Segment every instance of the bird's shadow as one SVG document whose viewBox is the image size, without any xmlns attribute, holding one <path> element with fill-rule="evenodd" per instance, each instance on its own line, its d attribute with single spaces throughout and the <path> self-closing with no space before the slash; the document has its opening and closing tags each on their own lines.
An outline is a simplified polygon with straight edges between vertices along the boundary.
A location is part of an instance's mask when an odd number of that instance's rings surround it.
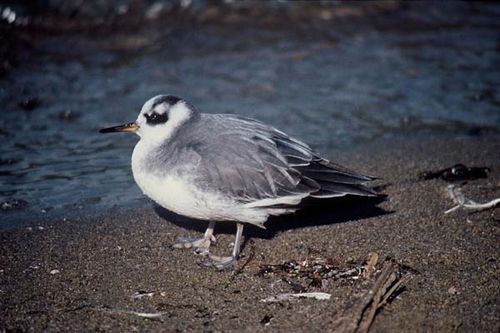
<svg viewBox="0 0 500 333">
<path fill-rule="evenodd" d="M 271 239 L 279 232 L 286 230 L 340 223 L 351 221 L 359 221 L 364 219 L 393 213 L 376 206 L 380 203 L 385 200 L 385 196 L 371 197 L 363 197 L 345 196 L 347 197 L 337 198 L 330 200 L 323 200 L 316 202 L 306 203 L 304 208 L 292 214 L 277 217 L 273 216 L 265 223 L 265 229 L 253 226 L 245 228 L 245 240 L 243 246 L 249 238 Z M 186 229 L 203 232 L 207 229 L 208 222 L 179 215 L 158 205 L 154 204 L 154 210 L 160 217 L 176 225 Z M 218 222 L 216 225 L 216 234 L 235 234 L 235 227 L 234 223 L 228 222 Z"/>
</svg>

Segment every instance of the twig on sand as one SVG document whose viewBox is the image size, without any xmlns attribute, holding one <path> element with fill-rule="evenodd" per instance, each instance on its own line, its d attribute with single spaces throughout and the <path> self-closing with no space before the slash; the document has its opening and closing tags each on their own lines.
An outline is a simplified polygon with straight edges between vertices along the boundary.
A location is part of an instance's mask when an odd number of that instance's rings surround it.
<svg viewBox="0 0 500 333">
<path fill-rule="evenodd" d="M 455 186 L 452 184 L 447 186 L 448 193 L 450 197 L 457 205 L 445 211 L 445 214 L 448 214 L 460 208 L 470 209 L 471 210 L 480 211 L 494 208 L 500 205 L 500 198 L 494 199 L 486 203 L 481 204 L 465 198 L 460 188 Z"/>
<path fill-rule="evenodd" d="M 368 332 L 378 310 L 387 303 L 387 301 L 405 282 L 409 280 L 409 276 L 400 277 L 399 267 L 392 262 L 386 261 L 383 265 L 382 269 L 373 286 L 360 300 L 358 304 L 339 317 L 335 319 L 331 328 L 332 332 L 364 333 Z M 369 262 L 373 260 L 373 255 Z"/>
<path fill-rule="evenodd" d="M 411 276 L 407 275 L 406 275 L 397 280 L 394 284 L 385 294 L 383 299 L 382 300 L 378 305 L 377 309 L 381 309 L 384 305 L 388 303 L 388 299 L 396 292 L 398 288 L 411 279 Z"/>
<path fill-rule="evenodd" d="M 276 296 L 272 296 L 264 299 L 261 299 L 261 302 L 270 303 L 285 301 L 301 298 L 310 298 L 318 300 L 328 300 L 331 298 L 331 294 L 326 293 L 322 292 L 310 292 L 306 293 L 288 293 L 280 294 Z"/>
<path fill-rule="evenodd" d="M 363 277 L 366 278 L 370 278 L 375 271 L 377 262 L 378 262 L 379 256 L 377 253 L 371 253 L 368 261 L 363 272 Z"/>
<path fill-rule="evenodd" d="M 131 310 L 120 309 L 102 308 L 93 308 L 94 310 L 106 312 L 110 313 L 125 314 L 134 315 L 139 317 L 152 319 L 154 318 L 158 318 L 162 316 L 167 314 L 167 312 L 151 312 L 153 313 L 145 312 L 139 312 Z"/>
</svg>

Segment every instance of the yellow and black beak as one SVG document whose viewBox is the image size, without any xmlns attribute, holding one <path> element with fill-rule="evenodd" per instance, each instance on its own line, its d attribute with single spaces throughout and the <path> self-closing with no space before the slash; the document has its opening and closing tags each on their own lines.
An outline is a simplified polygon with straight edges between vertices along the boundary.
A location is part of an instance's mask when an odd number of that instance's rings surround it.
<svg viewBox="0 0 500 333">
<path fill-rule="evenodd" d="M 103 133 L 122 132 L 136 132 L 140 127 L 139 125 L 134 122 L 126 124 L 111 127 L 102 129 L 99 130 L 99 133 Z"/>
</svg>

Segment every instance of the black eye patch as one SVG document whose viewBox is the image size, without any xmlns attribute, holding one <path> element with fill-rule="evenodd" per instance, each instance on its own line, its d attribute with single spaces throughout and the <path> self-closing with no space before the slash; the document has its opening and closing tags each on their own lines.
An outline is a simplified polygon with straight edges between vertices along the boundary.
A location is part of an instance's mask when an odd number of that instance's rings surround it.
<svg viewBox="0 0 500 333">
<path fill-rule="evenodd" d="M 144 114 L 147 124 L 152 125 L 162 124 L 167 122 L 168 120 L 168 116 L 166 112 L 162 114 L 159 114 L 155 112 L 151 113 L 153 114 Z"/>
</svg>

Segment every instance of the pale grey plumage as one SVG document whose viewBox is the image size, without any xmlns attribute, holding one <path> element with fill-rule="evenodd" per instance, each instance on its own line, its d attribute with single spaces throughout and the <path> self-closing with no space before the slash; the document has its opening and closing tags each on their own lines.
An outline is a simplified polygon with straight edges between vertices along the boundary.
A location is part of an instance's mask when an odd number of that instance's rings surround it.
<svg viewBox="0 0 500 333">
<path fill-rule="evenodd" d="M 355 195 L 374 196 L 374 192 L 362 184 L 373 179 L 372 177 L 361 175 L 334 164 L 321 157 L 307 145 L 264 123 L 251 119 L 229 114 L 205 114 L 197 113 L 191 119 L 180 127 L 175 134 L 175 139 L 157 148 L 159 153 L 150 155 L 151 160 L 148 164 L 154 173 L 168 172 L 174 166 L 179 169 L 183 165 L 187 172 L 195 174 L 196 186 L 221 193 L 243 203 L 269 198 L 298 194 L 307 194 L 314 198 L 329 198 L 343 196 L 348 194 Z M 192 163 L 199 160 L 202 162 L 197 164 Z"/>
<path fill-rule="evenodd" d="M 164 207 L 178 213 L 211 221 L 203 238 L 194 240 L 182 238 L 174 247 L 195 247 L 200 254 L 208 255 L 212 264 L 219 268 L 226 268 L 236 262 L 240 249 L 243 223 L 250 223 L 261 227 L 270 215 L 280 215 L 293 212 L 299 208 L 304 199 L 326 199 L 348 195 L 365 196 L 376 196 L 375 192 L 363 184 L 375 178 L 356 173 L 333 163 L 317 154 L 306 144 L 270 126 L 256 120 L 228 114 L 201 114 L 192 106 L 178 97 L 161 95 L 146 101 L 136 122 L 100 130 L 104 133 L 120 131 L 135 132 L 141 137 L 132 154 L 132 168 L 135 180 L 144 193 Z M 209 253 L 210 244 L 215 240 L 213 233 L 215 221 L 234 221 L 238 224 L 233 252 L 230 257 L 217 257 Z"/>
</svg>

